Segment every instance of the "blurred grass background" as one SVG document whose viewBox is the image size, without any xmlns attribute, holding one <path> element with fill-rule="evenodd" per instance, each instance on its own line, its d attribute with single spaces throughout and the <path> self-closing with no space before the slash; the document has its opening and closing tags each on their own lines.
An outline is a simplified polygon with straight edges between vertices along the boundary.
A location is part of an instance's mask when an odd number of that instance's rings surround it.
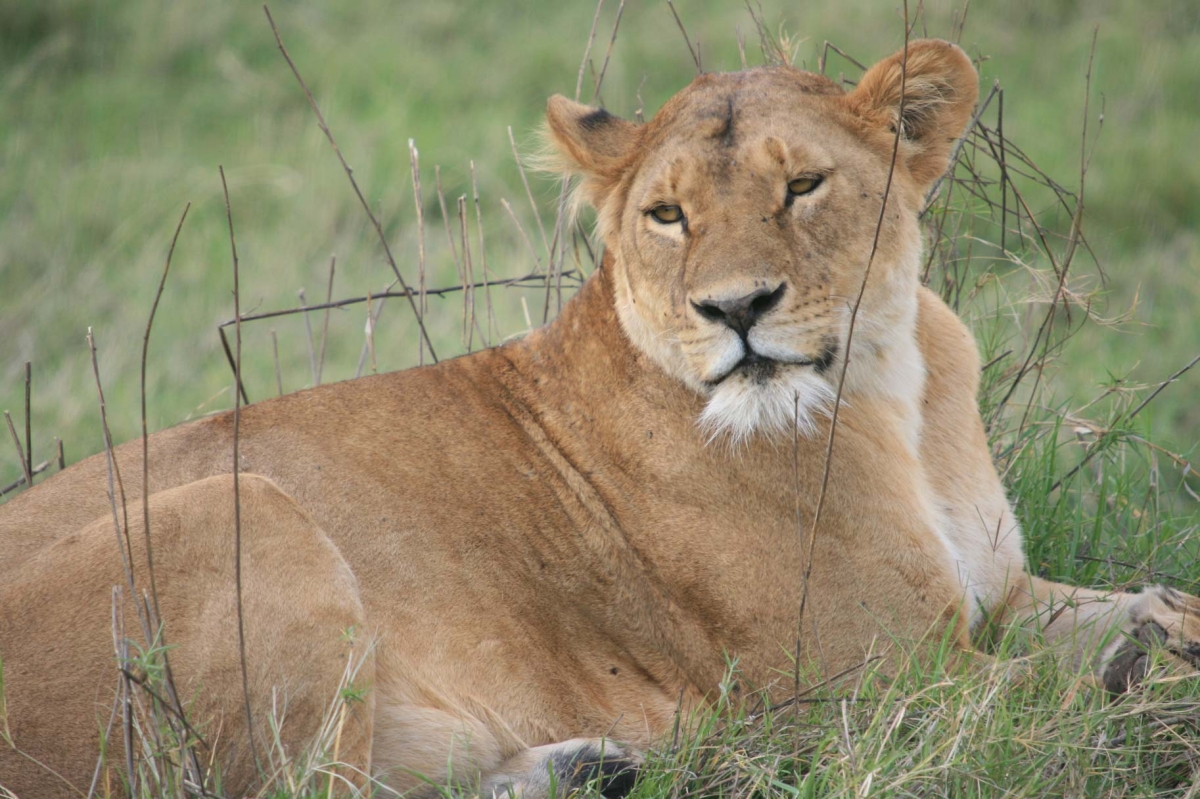
<svg viewBox="0 0 1200 799">
<path fill-rule="evenodd" d="M 337 254 L 335 298 L 380 291 L 392 278 L 375 236 L 277 48 L 259 5 L 137 0 L 9 1 L 0 10 L 0 402 L 21 427 L 24 361 L 32 361 L 34 462 L 53 457 L 53 436 L 65 439 L 68 462 L 103 448 L 85 333 L 93 326 L 115 440 L 139 433 L 137 391 L 142 335 L 172 232 L 186 202 L 192 201 L 152 337 L 148 384 L 151 430 L 231 405 L 230 376 L 214 325 L 232 316 L 231 263 L 217 164 L 228 174 L 241 266 L 243 312 L 294 306 L 303 287 L 310 304 L 324 301 L 330 256 Z M 1094 65 L 1091 131 L 1103 110 L 1103 124 L 1088 175 L 1086 232 L 1109 279 L 1102 315 L 1133 314 L 1116 329 L 1088 325 L 1070 341 L 1052 376 L 1060 396 L 1084 401 L 1116 378 L 1132 385 L 1158 382 L 1200 351 L 1200 162 L 1195 153 L 1200 94 L 1200 5 L 1190 0 L 1019 0 L 971 2 L 961 43 L 974 56 L 983 55 L 983 86 L 999 79 L 1005 90 L 1005 129 L 1044 170 L 1068 187 L 1077 186 L 1085 72 L 1094 27 L 1100 25 Z M 532 259 L 499 204 L 507 197 L 538 247 L 542 246 L 511 155 L 507 125 L 527 153 L 547 96 L 572 93 L 595 8 L 591 2 L 327 3 L 305 0 L 272 6 L 282 34 L 384 227 L 406 278 L 416 283 L 416 233 L 407 139 L 420 148 L 431 286 L 457 283 L 433 187 L 438 163 L 453 217 L 456 197 L 471 193 L 468 162 L 475 162 L 491 271 L 500 278 L 533 271 Z M 610 111 L 628 116 L 643 105 L 648 114 L 691 79 L 695 68 L 666 5 L 629 0 L 600 95 Z M 826 38 L 867 64 L 900 48 L 904 35 L 897 5 L 859 0 L 819 3 L 765 1 L 762 16 L 800 41 L 797 62 L 812 68 Z M 306 328 L 299 316 L 244 327 L 246 382 L 252 401 L 275 393 L 271 330 L 277 330 L 285 391 L 312 384 Z M 761 60 L 754 26 L 744 7 L 732 2 L 681 0 L 676 4 L 710 71 L 740 66 L 735 29 L 741 28 L 752 64 Z M 1193 456 L 1200 436 L 1199 375 L 1192 374 L 1160 396 L 1140 417 L 1160 444 Z M 324 381 L 353 377 L 363 342 L 364 308 L 332 312 Z M 416 363 L 416 330 L 395 299 L 375 334 L 379 370 Z M 462 351 L 460 300 L 431 298 L 432 331 L 441 357 Z M 501 330 L 508 335 L 526 327 L 515 290 L 496 290 Z M 926 3 L 927 33 L 948 37 L 959 3 Z M 600 65 L 618 2 L 609 0 L 601 16 L 592 58 Z M 18 478 L 20 469 L 5 432 L 0 448 L 0 486 Z M 558 185 L 539 176 L 532 187 L 550 220 Z M 541 322 L 541 293 L 528 294 L 533 323 Z M 835 55 L 829 72 L 858 73 Z M 311 316 L 319 349 L 323 315 Z M 592 99 L 590 74 L 581 99 Z"/>
</svg>

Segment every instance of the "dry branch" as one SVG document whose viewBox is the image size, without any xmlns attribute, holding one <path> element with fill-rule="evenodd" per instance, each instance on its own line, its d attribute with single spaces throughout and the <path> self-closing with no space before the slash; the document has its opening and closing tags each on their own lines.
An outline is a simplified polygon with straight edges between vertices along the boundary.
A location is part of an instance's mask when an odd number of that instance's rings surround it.
<svg viewBox="0 0 1200 799">
<path fill-rule="evenodd" d="M 13 424 L 10 413 L 6 410 L 4 415 L 21 467 L 26 485 L 32 485 L 33 473 L 21 444 L 21 441 Z"/>
<path fill-rule="evenodd" d="M 257 771 L 262 770 L 254 737 L 253 720 L 249 695 L 243 600 L 240 489 L 240 468 L 239 453 L 241 404 L 239 392 L 235 391 L 235 402 L 233 414 L 233 464 L 232 468 L 234 503 L 235 541 L 235 583 L 239 657 L 242 682 L 245 717 L 251 752 Z M 223 167 L 219 166 L 225 204 L 232 256 L 235 333 L 236 351 L 234 357 L 235 386 L 241 386 L 241 329 L 239 275 L 239 264 L 227 184 Z"/>
<path fill-rule="evenodd" d="M 703 74 L 703 69 L 701 59 L 698 49 L 698 42 L 696 47 L 693 47 L 692 41 L 676 9 L 672 0 L 667 0 L 667 4 L 676 23 L 687 45 L 689 52 L 696 67 L 697 74 Z"/>
<path fill-rule="evenodd" d="M 851 348 L 858 314 L 877 250 L 887 205 L 892 187 L 903 125 L 897 124 L 895 132 L 887 179 L 874 232 L 872 245 L 858 293 L 852 306 L 845 345 L 845 353 L 842 363 L 830 423 L 821 483 L 812 522 L 805 563 L 800 610 L 801 624 L 807 599 L 817 531 L 827 492 L 836 433 L 845 381 L 851 358 Z M 899 96 L 900 101 L 896 119 L 903 119 L 904 112 L 909 40 L 908 5 L 906 0 L 904 4 L 905 36 L 901 67 Z"/>
<path fill-rule="evenodd" d="M 316 369 L 315 384 L 320 385 L 322 381 L 323 369 L 326 351 L 329 329 L 330 311 L 329 304 L 332 300 L 333 289 L 336 266 L 336 255 L 332 255 L 329 268 L 325 312 L 324 317 L 320 351 Z"/>
<path fill-rule="evenodd" d="M 278 48 L 301 87 L 316 117 L 320 128 L 330 143 L 350 182 L 353 189 L 370 221 L 375 229 L 384 251 L 385 256 L 401 287 L 407 292 L 408 286 L 397 265 L 380 222 L 363 195 L 353 174 L 353 170 L 346 161 L 311 92 L 307 86 L 290 56 L 285 46 L 267 5 L 264 3 L 263 9 L 275 38 Z M 431 359 L 436 363 L 438 359 L 425 327 L 423 318 L 413 296 L 408 294 L 409 303 L 417 320 L 420 332 L 430 353 Z"/>
</svg>

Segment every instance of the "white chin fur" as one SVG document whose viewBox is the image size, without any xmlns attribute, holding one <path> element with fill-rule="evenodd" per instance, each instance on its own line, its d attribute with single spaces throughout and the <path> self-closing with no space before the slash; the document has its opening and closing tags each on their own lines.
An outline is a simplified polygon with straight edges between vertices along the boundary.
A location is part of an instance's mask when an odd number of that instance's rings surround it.
<svg viewBox="0 0 1200 799">
<path fill-rule="evenodd" d="M 830 416 L 836 395 L 834 388 L 807 367 L 785 367 L 764 383 L 741 374 L 732 375 L 714 389 L 699 419 L 699 424 L 709 435 L 710 442 L 725 439 L 734 445 L 744 442 L 756 433 L 774 436 L 786 433 L 790 435 L 794 424 L 801 436 L 810 436 L 816 432 L 816 415 Z"/>
</svg>

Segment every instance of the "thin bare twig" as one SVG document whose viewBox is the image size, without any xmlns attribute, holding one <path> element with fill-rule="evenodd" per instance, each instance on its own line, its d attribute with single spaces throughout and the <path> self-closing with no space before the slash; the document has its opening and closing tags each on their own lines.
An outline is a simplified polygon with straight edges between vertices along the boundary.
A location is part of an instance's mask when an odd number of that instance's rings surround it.
<svg viewBox="0 0 1200 799">
<path fill-rule="evenodd" d="M 32 486 L 33 472 L 28 462 L 19 437 L 11 418 L 9 411 L 5 410 L 4 416 L 14 444 L 24 477 L 25 484 Z"/>
<path fill-rule="evenodd" d="M 697 49 L 693 47 L 691 38 L 689 36 L 681 19 L 676 10 L 672 0 L 667 0 L 667 4 L 684 38 L 697 70 L 697 74 L 703 74 L 703 69 L 701 59 Z"/>
<path fill-rule="evenodd" d="M 0 488 L 0 497 L 28 484 L 26 477 L 22 476 L 14 481 Z M 53 461 L 45 461 L 35 466 L 32 470 L 31 474 L 35 477 L 45 471 L 52 465 Z"/>
<path fill-rule="evenodd" d="M 588 39 L 580 66 L 577 79 L 577 83 L 575 91 L 575 98 L 577 102 L 581 94 L 584 74 L 586 66 L 589 61 L 589 56 L 595 37 L 598 24 L 598 20 L 605 0 L 598 0 L 595 11 Z"/>
<path fill-rule="evenodd" d="M 376 231 L 387 260 L 401 287 L 407 291 L 408 287 L 397 265 L 380 222 L 362 193 L 353 174 L 353 170 L 346 161 L 311 92 L 304 81 L 285 47 L 280 34 L 267 5 L 263 4 L 263 9 L 275 38 L 278 48 L 301 87 L 316 117 L 320 128 L 330 143 L 349 180 L 356 195 Z M 434 362 L 438 360 L 415 299 L 410 293 L 408 297 L 411 309 L 416 317 L 419 329 Z"/>
<path fill-rule="evenodd" d="M 457 204 L 463 259 L 463 271 L 461 276 L 463 283 L 463 305 L 464 345 L 470 354 L 474 344 L 474 332 L 479 331 L 481 340 L 485 341 L 486 337 L 479 329 L 476 312 L 473 265 L 469 237 L 469 227 L 466 195 L 462 195 L 457 199 Z"/>
<path fill-rule="evenodd" d="M 828 52 L 832 50 L 854 65 L 861 71 L 865 72 L 867 67 L 847 53 L 826 39 L 823 45 L 822 53 L 818 60 L 818 72 L 824 76 L 828 61 Z"/>
<path fill-rule="evenodd" d="M 330 311 L 329 304 L 332 300 L 333 289 L 336 267 L 336 254 L 331 255 L 328 277 L 326 307 L 324 317 L 320 351 L 316 369 L 315 384 L 322 385 L 323 368 L 326 352 L 329 329 Z"/>
<path fill-rule="evenodd" d="M 120 476 L 119 466 L 114 455 L 111 433 L 107 420 L 106 402 L 99 374 L 97 352 L 92 327 L 87 328 L 87 339 L 98 396 L 102 430 L 106 456 L 108 493 L 118 547 L 122 560 L 125 576 L 131 595 L 136 596 L 136 585 L 133 570 L 132 547 L 128 532 L 128 520 L 123 483 Z M 121 503 L 121 511 L 119 514 L 116 503 L 118 495 Z M 143 618 L 143 626 L 148 636 L 149 630 L 148 625 Z"/>
<path fill-rule="evenodd" d="M 490 347 L 493 340 L 492 331 L 494 327 L 496 339 L 500 338 L 500 332 L 493 305 L 487 264 L 480 198 L 476 177 L 474 161 L 472 159 L 469 164 L 479 241 L 480 262 L 483 279 L 487 317 L 485 321 L 485 344 Z"/>
<path fill-rule="evenodd" d="M 140 374 L 140 409 L 142 436 L 142 502 L 144 533 L 150 589 L 155 614 L 161 617 L 154 565 L 149 515 L 148 442 L 146 379 L 149 341 L 152 327 L 169 272 L 174 251 L 183 225 L 192 204 L 188 202 L 185 206 L 172 238 L 161 277 L 154 298 L 144 334 Z"/>
<path fill-rule="evenodd" d="M 511 205 L 506 199 L 502 198 L 501 204 L 513 222 L 526 245 L 534 262 L 535 270 L 533 274 L 539 274 L 541 271 L 541 264 L 540 259 L 529 238 L 524 228 L 515 213 Z"/>
<path fill-rule="evenodd" d="M 372 313 L 371 303 L 372 298 L 369 292 L 366 298 L 367 323 L 366 321 L 365 332 L 366 345 L 370 356 L 371 370 L 373 374 L 377 373 L 377 365 L 374 340 L 374 327 L 376 318 Z"/>
<path fill-rule="evenodd" d="M 366 302 L 367 296 L 349 298 L 324 304 L 291 308 L 245 315 L 241 317 L 241 322 L 251 322 L 320 310 L 327 307 L 336 308 Z M 537 288 L 545 278 L 543 274 L 535 272 L 517 277 L 492 282 L 491 286 L 517 288 Z M 480 281 L 465 286 L 459 285 L 427 289 L 427 295 L 440 297 L 459 292 L 483 287 L 484 283 Z M 373 302 L 382 298 L 406 297 L 417 293 L 410 290 L 406 292 L 387 291 L 369 294 Z M 574 270 L 567 270 L 564 274 L 564 278 L 577 281 L 582 277 Z M 236 320 L 230 319 L 219 324 L 218 328 L 223 329 L 234 325 Z"/>
<path fill-rule="evenodd" d="M 957 163 L 963 147 L 970 136 L 970 132 L 975 129 L 993 99 L 1000 90 L 1000 83 L 996 80 L 984 101 L 980 104 L 976 113 L 962 135 L 958 140 L 948 162 L 951 166 L 942 176 L 938 178 L 925 196 L 925 204 L 920 213 L 919 218 L 923 217 L 929 210 L 938 191 L 944 180 L 954 172 L 953 168 Z"/>
<path fill-rule="evenodd" d="M 304 321 L 306 330 L 310 367 L 311 383 L 313 386 L 317 385 L 317 379 L 318 370 L 316 356 L 315 338 L 314 336 L 310 317 L 308 313 L 304 313 Z M 297 293 L 302 307 L 307 308 L 307 303 L 305 289 L 301 288 Z"/>
<path fill-rule="evenodd" d="M 244 404 L 250 404 L 243 382 L 240 379 L 236 366 L 233 352 L 229 345 L 224 329 L 226 325 L 218 325 L 218 331 L 221 341 L 223 350 L 230 368 L 236 379 L 236 391 L 241 397 Z M 302 306 L 298 312 L 304 312 L 308 310 L 303 304 L 303 297 L 301 297 Z M 232 324 L 233 320 L 229 322 Z"/>
<path fill-rule="evenodd" d="M 147 419 L 146 379 L 149 341 L 152 327 L 170 269 L 175 248 L 182 228 L 190 208 L 190 201 L 185 206 L 172 238 L 161 279 L 158 285 L 144 334 L 140 374 L 140 411 L 142 434 L 142 495 L 143 529 L 150 589 L 149 593 L 151 606 L 146 609 L 151 633 L 155 630 L 162 642 L 162 651 L 164 682 L 170 702 L 157 698 L 159 705 L 165 707 L 183 723 L 182 728 L 169 721 L 176 734 L 182 738 L 181 748 L 188 752 L 190 764 L 195 779 L 201 780 L 203 772 L 199 759 L 192 748 L 188 746 L 186 737 L 192 729 L 186 720 L 184 709 L 179 697 L 169 659 L 165 627 L 160 613 L 149 512 L 148 424 Z M 196 734 L 197 740 L 203 740 Z"/>
<path fill-rule="evenodd" d="M 236 608 L 239 654 L 245 715 L 250 747 L 256 769 L 261 773 L 262 769 L 255 740 L 249 692 L 243 605 L 241 521 L 240 494 L 240 465 L 239 456 L 241 403 L 239 394 L 235 390 L 235 405 L 233 415 L 233 466 L 232 471 L 234 500 L 235 576 Z M 233 289 L 236 349 L 235 354 L 235 381 L 239 386 L 241 382 L 241 328 L 240 305 L 239 267 L 230 201 L 223 167 L 219 166 L 230 238 L 233 272 Z"/>
<path fill-rule="evenodd" d="M 827 492 L 837 426 L 846 376 L 851 357 L 851 347 L 857 318 L 876 253 L 894 176 L 903 124 L 897 123 L 888 173 L 871 249 L 856 299 L 852 308 L 847 333 L 844 356 L 835 397 L 826 448 L 821 485 L 813 516 L 803 579 L 799 618 L 803 619 L 812 568 L 817 531 Z M 905 107 L 905 97 L 909 40 L 908 35 L 909 28 L 908 3 L 904 1 L 905 36 L 901 67 L 900 100 L 897 117 L 903 119 Z"/>
<path fill-rule="evenodd" d="M 410 159 L 410 165 L 418 232 L 418 273 L 419 311 L 422 317 L 427 313 L 426 272 L 426 259 L 423 202 L 420 179 L 419 154 L 413 139 L 409 139 L 408 144 Z M 424 339 L 418 339 L 418 365 L 424 365 Z"/>
<path fill-rule="evenodd" d="M 445 231 L 457 274 L 461 271 L 460 255 L 452 231 L 440 175 L 440 165 L 435 165 L 435 186 Z"/>
<path fill-rule="evenodd" d="M 593 90 L 593 102 L 599 97 L 601 86 L 603 82 L 617 35 L 624 9 L 626 0 L 620 0 L 614 23 L 610 40 L 605 55 L 601 69 L 595 80 Z"/>
<path fill-rule="evenodd" d="M 532 194 L 524 166 L 517 148 L 511 125 L 507 129 L 513 155 L 531 208 L 534 214 L 548 258 L 551 256 L 551 249 L 537 203 Z M 445 216 L 445 206 L 443 201 L 443 216 Z"/>
<path fill-rule="evenodd" d="M 278 396 L 283 396 L 283 391 L 281 367 L 280 363 L 277 334 L 275 329 L 270 330 L 273 348 L 273 353 Z"/>
<path fill-rule="evenodd" d="M 33 463 L 33 452 L 31 436 L 31 362 L 27 361 L 24 365 L 24 371 L 25 379 L 24 383 L 25 393 L 24 416 L 25 426 L 25 471 L 27 475 L 32 475 Z"/>
</svg>

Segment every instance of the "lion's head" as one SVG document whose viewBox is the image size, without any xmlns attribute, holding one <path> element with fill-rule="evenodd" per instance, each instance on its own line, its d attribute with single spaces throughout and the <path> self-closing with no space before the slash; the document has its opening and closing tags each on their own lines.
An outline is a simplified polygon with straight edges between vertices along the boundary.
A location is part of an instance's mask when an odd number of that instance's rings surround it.
<svg viewBox="0 0 1200 799">
<path fill-rule="evenodd" d="M 969 59 L 958 47 L 942 41 L 919 41 L 871 68 L 848 94 L 825 77 L 785 66 L 699 76 L 642 126 L 557 96 L 549 100 L 548 131 L 568 170 L 581 174 L 580 195 L 597 209 L 599 229 L 612 258 L 618 316 L 631 342 L 662 368 L 708 398 L 701 422 L 714 433 L 738 437 L 790 428 L 798 410 L 800 425 L 811 427 L 812 415 L 832 406 L 850 319 L 869 259 L 873 263 L 859 312 L 845 393 L 877 392 L 914 402 L 924 373 L 912 339 L 921 244 L 918 216 L 926 192 L 946 169 L 954 141 L 963 134 L 977 97 L 977 76 Z M 888 186 L 898 126 L 900 135 L 893 176 Z M 880 224 L 884 192 L 889 198 Z"/>
</svg>

